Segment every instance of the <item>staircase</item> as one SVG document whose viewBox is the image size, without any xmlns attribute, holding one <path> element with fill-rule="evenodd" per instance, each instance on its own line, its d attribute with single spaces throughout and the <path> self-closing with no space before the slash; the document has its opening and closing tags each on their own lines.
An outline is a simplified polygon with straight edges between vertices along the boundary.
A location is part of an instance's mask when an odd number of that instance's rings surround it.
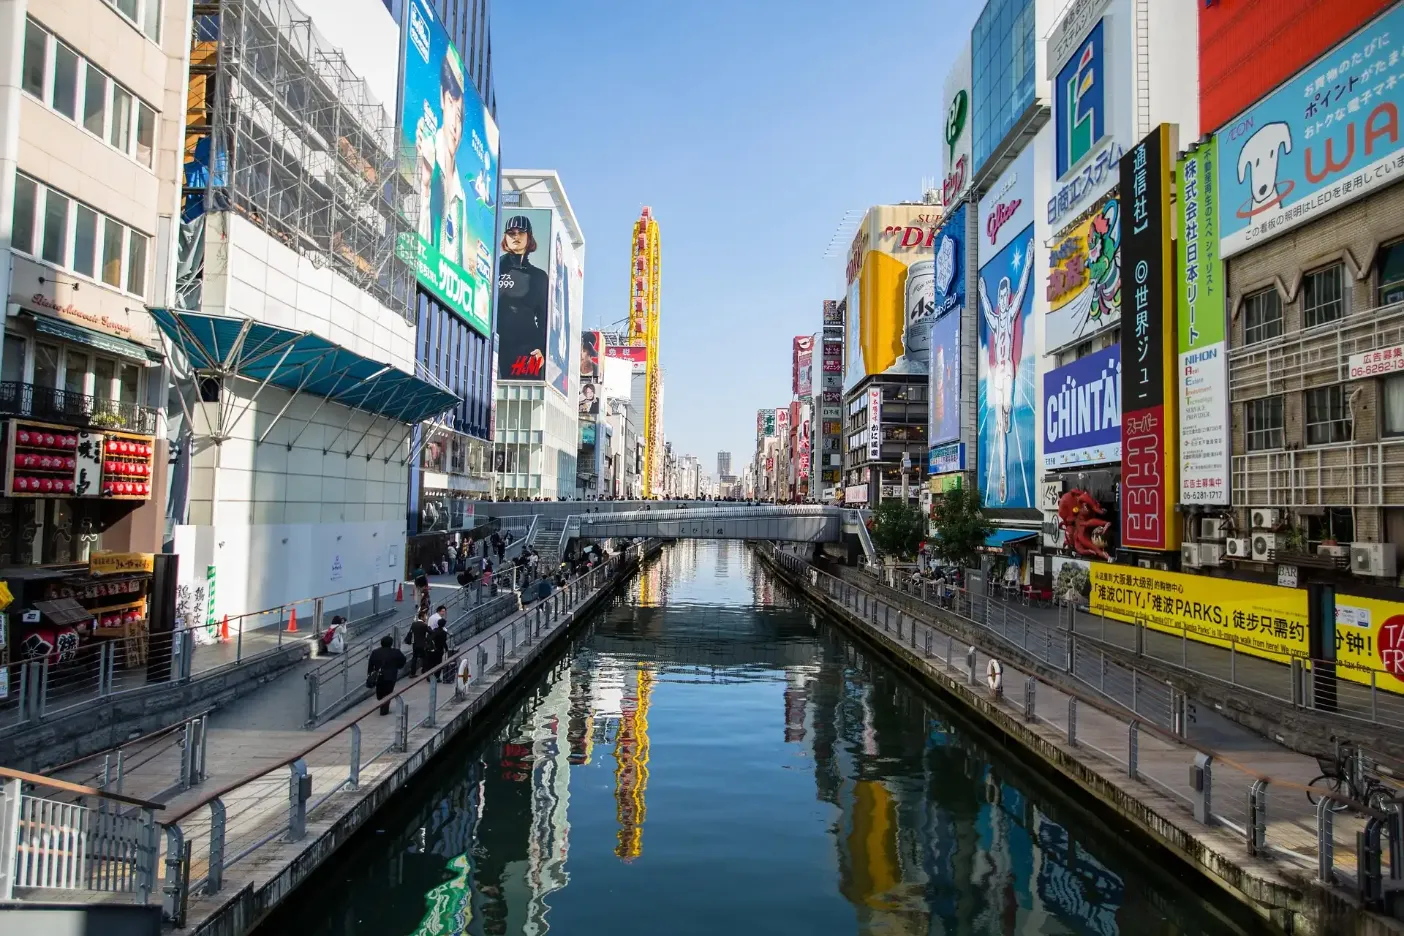
<svg viewBox="0 0 1404 936">
<path fill-rule="evenodd" d="M 566 526 L 567 517 L 544 519 L 537 524 L 528 544 L 540 555 L 538 569 L 548 572 L 554 572 L 561 562 L 560 549 L 560 538 Z"/>
</svg>

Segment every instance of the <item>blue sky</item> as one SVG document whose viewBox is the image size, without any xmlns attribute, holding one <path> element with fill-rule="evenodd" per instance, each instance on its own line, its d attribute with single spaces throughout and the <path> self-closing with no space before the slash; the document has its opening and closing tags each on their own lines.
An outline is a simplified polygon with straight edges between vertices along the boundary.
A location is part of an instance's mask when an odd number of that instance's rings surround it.
<svg viewBox="0 0 1404 936">
<path fill-rule="evenodd" d="M 954 0 L 719 0 L 703 3 L 649 0 L 518 0 L 493 4 L 494 67 L 504 166 L 558 170 L 586 237 L 585 326 L 607 327 L 628 313 L 629 235 L 641 205 L 652 206 L 662 239 L 661 358 L 665 372 L 664 431 L 678 453 L 698 455 L 707 474 L 715 474 L 715 452 L 729 449 L 737 466 L 753 452 L 755 409 L 789 402 L 791 338 L 818 331 L 822 300 L 840 296 L 847 241 L 827 260 L 824 252 L 846 211 L 919 196 L 923 178 L 938 176 L 944 110 L 940 88 L 962 37 L 968 37 L 979 4 Z"/>
</svg>

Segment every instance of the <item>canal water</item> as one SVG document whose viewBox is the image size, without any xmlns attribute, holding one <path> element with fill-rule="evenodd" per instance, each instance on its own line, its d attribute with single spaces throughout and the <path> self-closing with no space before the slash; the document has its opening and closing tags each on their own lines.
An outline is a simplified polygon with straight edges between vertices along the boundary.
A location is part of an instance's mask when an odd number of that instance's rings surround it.
<svg viewBox="0 0 1404 936">
<path fill-rule="evenodd" d="M 259 932 L 304 936 L 408 936 L 412 934 L 840 934 L 1201 934 L 1257 932 L 1241 910 L 1204 903 L 1214 888 L 1192 875 L 1174 877 L 1167 861 L 1127 829 L 1105 826 L 1040 777 L 1038 768 L 991 740 L 790 593 L 739 543 L 683 542 L 666 548 L 493 723 L 450 750 Z"/>
</svg>

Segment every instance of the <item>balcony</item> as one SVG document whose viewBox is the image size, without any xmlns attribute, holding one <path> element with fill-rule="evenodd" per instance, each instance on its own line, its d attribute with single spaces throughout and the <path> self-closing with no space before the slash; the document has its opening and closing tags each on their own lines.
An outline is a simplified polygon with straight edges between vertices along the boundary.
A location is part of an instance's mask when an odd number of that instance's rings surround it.
<svg viewBox="0 0 1404 936">
<path fill-rule="evenodd" d="M 159 411 L 145 406 L 18 382 L 0 382 L 0 416 L 14 416 L 78 427 L 115 430 L 155 436 Z"/>
<path fill-rule="evenodd" d="M 1383 507 L 1404 505 L 1404 438 L 1378 441 L 1346 443 L 1334 446 L 1276 450 L 1232 457 L 1232 488 L 1235 507 Z"/>
<path fill-rule="evenodd" d="M 1336 321 L 1286 334 L 1279 337 L 1229 351 L 1229 381 L 1232 402 L 1237 402 L 1344 381 L 1348 379 L 1348 359 L 1350 355 L 1404 343 L 1404 302 L 1356 311 Z"/>
</svg>

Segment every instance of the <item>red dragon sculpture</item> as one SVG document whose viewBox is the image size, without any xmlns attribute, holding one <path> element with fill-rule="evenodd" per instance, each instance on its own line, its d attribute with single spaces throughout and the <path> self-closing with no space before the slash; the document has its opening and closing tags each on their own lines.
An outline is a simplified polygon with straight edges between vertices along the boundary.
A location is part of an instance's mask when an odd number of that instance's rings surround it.
<svg viewBox="0 0 1404 936">
<path fill-rule="evenodd" d="M 1107 560 L 1111 559 L 1106 547 L 1111 524 L 1104 509 L 1086 490 L 1073 490 L 1062 494 L 1058 502 L 1059 523 L 1065 535 L 1065 545 L 1078 554 Z"/>
</svg>

